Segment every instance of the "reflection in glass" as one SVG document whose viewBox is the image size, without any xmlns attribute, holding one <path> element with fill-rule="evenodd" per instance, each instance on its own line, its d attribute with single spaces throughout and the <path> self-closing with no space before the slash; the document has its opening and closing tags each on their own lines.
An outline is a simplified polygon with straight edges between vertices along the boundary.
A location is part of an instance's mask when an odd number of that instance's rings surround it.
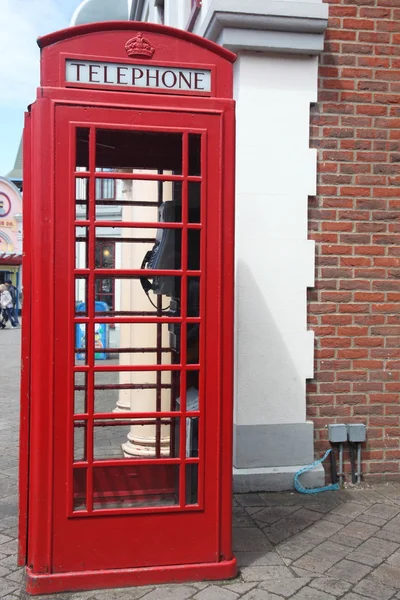
<svg viewBox="0 0 400 600">
<path fill-rule="evenodd" d="M 89 187 L 89 178 L 76 178 L 76 220 L 88 220 L 88 209 Z"/>
<path fill-rule="evenodd" d="M 73 511 L 86 510 L 87 482 L 86 484 L 87 472 L 87 468 L 75 468 L 73 471 Z"/>
<path fill-rule="evenodd" d="M 174 316 L 170 314 L 170 302 L 168 297 L 163 297 L 157 292 L 161 290 L 175 296 L 180 295 L 180 277 L 166 276 L 151 276 L 143 270 L 143 277 L 135 276 L 119 276 L 95 277 L 96 298 L 101 298 L 107 304 L 107 308 L 97 307 L 96 312 L 98 316 L 112 317 L 123 316 L 161 316 L 165 317 Z"/>
<path fill-rule="evenodd" d="M 82 372 L 74 372 L 74 414 L 83 414 L 87 412 L 87 374 Z"/>
<path fill-rule="evenodd" d="M 77 128 L 76 133 L 76 171 L 87 171 L 89 168 L 89 128 Z"/>
<path fill-rule="evenodd" d="M 76 227 L 76 232 L 75 255 L 75 268 L 80 269 L 88 268 L 88 227 Z"/>
<path fill-rule="evenodd" d="M 98 510 L 110 508 L 130 508 L 175 506 L 179 504 L 179 465 L 147 465 L 133 464 L 128 466 L 112 467 L 102 467 L 96 466 L 93 470 L 93 510 Z"/>
<path fill-rule="evenodd" d="M 80 317 L 87 316 L 87 277 L 79 277 L 75 279 L 75 312 L 76 316 Z"/>
<path fill-rule="evenodd" d="M 160 372 L 152 371 L 96 371 L 94 383 L 94 409 L 96 413 L 109 413 L 113 411 L 119 399 L 127 399 L 127 410 L 139 412 L 143 411 L 143 401 L 146 400 L 146 408 L 147 412 L 168 411 L 173 411 L 177 409 L 175 400 L 179 393 L 180 371 L 164 371 Z"/>
<path fill-rule="evenodd" d="M 97 353 L 100 347 L 102 352 L 107 353 L 109 359 L 114 359 L 114 362 L 118 363 L 118 359 L 122 360 L 122 364 L 148 365 L 151 364 L 171 364 L 171 349 L 169 345 L 169 333 L 168 324 L 158 323 L 113 323 L 114 328 L 111 332 L 105 323 L 95 323 L 94 328 L 94 348 Z"/>
<path fill-rule="evenodd" d="M 188 222 L 197 224 L 201 223 L 201 182 L 188 182 Z"/>
<path fill-rule="evenodd" d="M 127 420 L 120 419 L 96 420 L 94 424 L 94 460 L 124 459 L 127 458 L 123 447 L 126 443 L 127 439 L 127 427 L 133 427 L 136 439 L 147 439 L 147 449 L 145 458 L 154 457 L 161 458 L 175 458 L 179 456 L 179 447 L 170 445 L 171 434 L 175 426 L 178 427 L 179 418 L 164 417 L 162 418 L 150 418 L 145 416 L 141 419 L 136 418 Z M 162 446 L 160 453 L 156 453 L 155 447 L 157 442 L 156 438 L 157 432 L 159 428 L 161 441 L 159 442 Z"/>
<path fill-rule="evenodd" d="M 96 133 L 96 169 L 139 169 L 143 171 L 148 170 L 169 170 L 177 174 L 182 174 L 182 133 L 172 133 L 128 130 L 98 129 Z"/>
<path fill-rule="evenodd" d="M 201 134 L 189 134 L 189 176 L 201 176 Z"/>
<path fill-rule="evenodd" d="M 84 421 L 74 421 L 74 461 L 86 461 L 86 441 L 87 423 Z"/>
<path fill-rule="evenodd" d="M 199 501 L 198 496 L 198 464 L 186 464 L 186 504 L 191 505 L 198 504 Z"/>
<path fill-rule="evenodd" d="M 85 323 L 80 323 L 75 325 L 75 364 L 87 364 L 87 331 Z"/>
</svg>

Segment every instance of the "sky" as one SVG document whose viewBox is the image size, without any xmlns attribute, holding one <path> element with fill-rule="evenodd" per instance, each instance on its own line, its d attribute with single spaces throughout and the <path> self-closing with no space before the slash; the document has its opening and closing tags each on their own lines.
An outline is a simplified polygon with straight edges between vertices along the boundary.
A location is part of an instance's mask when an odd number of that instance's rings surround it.
<svg viewBox="0 0 400 600">
<path fill-rule="evenodd" d="M 81 2 L 80 0 L 0 0 L 1 33 L 0 38 L 0 176 L 4 176 L 13 168 L 16 155 L 22 134 L 24 113 L 28 105 L 35 100 L 36 90 L 39 84 L 39 68 L 40 54 L 36 41 L 37 37 L 68 26 L 75 10 Z"/>
</svg>

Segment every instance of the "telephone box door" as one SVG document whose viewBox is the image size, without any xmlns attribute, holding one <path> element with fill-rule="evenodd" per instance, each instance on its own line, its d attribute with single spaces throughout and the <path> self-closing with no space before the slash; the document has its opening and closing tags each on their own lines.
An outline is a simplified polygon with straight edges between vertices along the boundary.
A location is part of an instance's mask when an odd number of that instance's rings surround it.
<svg viewBox="0 0 400 600">
<path fill-rule="evenodd" d="M 222 147 L 223 124 L 220 111 L 194 112 L 169 110 L 84 108 L 57 105 L 55 115 L 56 166 L 55 211 L 55 292 L 54 489 L 52 562 L 53 573 L 214 562 L 224 559 L 219 524 L 221 518 L 220 483 L 221 377 L 221 281 Z"/>
</svg>

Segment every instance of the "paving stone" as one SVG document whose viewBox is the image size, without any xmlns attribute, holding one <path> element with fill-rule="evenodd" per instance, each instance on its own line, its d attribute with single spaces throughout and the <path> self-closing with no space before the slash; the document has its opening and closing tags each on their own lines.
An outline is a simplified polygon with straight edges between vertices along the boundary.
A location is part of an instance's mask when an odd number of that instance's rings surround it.
<svg viewBox="0 0 400 600">
<path fill-rule="evenodd" d="M 276 506 L 272 507 L 267 507 L 257 512 L 254 516 L 255 520 L 267 524 L 271 524 L 296 511 L 299 510 L 296 506 Z"/>
<path fill-rule="evenodd" d="M 257 584 L 256 582 L 247 582 L 249 583 L 241 582 L 237 582 L 239 583 L 235 583 L 224 586 L 226 590 L 227 589 L 231 591 L 235 592 L 239 594 L 243 594 L 249 591 L 258 585 Z"/>
<path fill-rule="evenodd" d="M 261 589 L 255 589 L 242 596 L 241 600 L 282 600 L 282 596 L 278 596 L 274 594 Z"/>
<path fill-rule="evenodd" d="M 349 547 L 338 544 L 329 540 L 325 541 L 315 548 L 310 554 L 322 557 L 337 557 L 338 560 L 348 555 L 352 551 Z"/>
<path fill-rule="evenodd" d="M 242 528 L 240 527 L 246 528 L 250 527 L 254 525 L 254 521 L 251 517 L 246 515 L 247 516 L 233 516 L 232 524 L 234 528 Z"/>
<path fill-rule="evenodd" d="M 263 582 L 258 585 L 258 589 L 259 588 L 286 598 L 290 597 L 293 594 L 309 583 L 310 579 L 309 577 L 294 578 L 274 581 L 272 580 Z"/>
<path fill-rule="evenodd" d="M 240 573 L 242 578 L 244 582 L 253 581 L 263 581 L 267 579 L 283 579 L 293 577 L 291 570 L 287 567 L 279 566 L 257 566 L 253 567 L 246 567 L 241 569 Z"/>
<path fill-rule="evenodd" d="M 364 540 L 342 534 L 341 530 L 338 533 L 330 537 L 330 541 L 346 546 L 350 548 L 355 548 L 362 544 Z"/>
<path fill-rule="evenodd" d="M 356 593 L 351 592 L 343 596 L 341 600 L 366 600 L 365 596 L 362 596 Z"/>
<path fill-rule="evenodd" d="M 309 585 L 313 588 L 320 590 L 338 597 L 342 596 L 344 593 L 348 591 L 352 584 L 351 583 L 327 577 L 321 577 L 312 580 Z"/>
<path fill-rule="evenodd" d="M 395 566 L 383 563 L 374 570 L 371 574 L 371 578 L 377 581 L 394 588 L 397 590 L 400 589 L 400 570 Z"/>
<path fill-rule="evenodd" d="M 277 544 L 287 539 L 293 535 L 301 531 L 311 525 L 311 521 L 304 518 L 305 517 L 297 516 L 297 512 L 284 519 L 268 527 L 263 530 L 267 537 L 272 543 Z"/>
<path fill-rule="evenodd" d="M 374 537 L 381 539 L 384 539 L 390 541 L 396 542 L 396 543 L 400 544 L 400 530 L 395 529 L 391 529 L 390 527 L 385 526 L 376 533 Z"/>
<path fill-rule="evenodd" d="M 365 506 L 357 503 L 352 502 L 348 502 L 339 506 L 335 508 L 331 511 L 331 515 L 336 515 L 344 517 L 349 517 L 353 519 L 366 510 Z"/>
<path fill-rule="evenodd" d="M 284 565 L 283 559 L 279 555 L 277 552 L 267 552 L 263 554 L 259 552 L 234 552 L 238 562 L 239 567 L 250 566 L 257 566 L 280 565 Z"/>
<path fill-rule="evenodd" d="M 311 534 L 308 530 L 304 532 L 296 535 L 288 540 L 279 544 L 275 547 L 277 552 L 283 557 L 295 560 L 299 558 L 307 552 L 308 552 L 320 544 L 323 539 L 320 536 Z"/>
<path fill-rule="evenodd" d="M 327 538 L 342 530 L 343 526 L 342 524 L 331 522 L 324 519 L 315 523 L 308 528 L 306 532 L 308 534 L 314 534 L 319 536 L 323 538 Z"/>
<path fill-rule="evenodd" d="M 400 549 L 393 554 L 389 557 L 388 556 L 387 561 L 388 563 L 396 566 L 400 566 Z"/>
<path fill-rule="evenodd" d="M 318 573 L 323 574 L 329 569 L 337 562 L 340 560 L 340 557 L 330 556 L 332 557 L 321 557 L 316 554 L 312 554 L 308 553 L 295 562 L 294 562 L 292 566 L 298 568 L 308 571 L 313 574 Z"/>
<path fill-rule="evenodd" d="M 158 587 L 144 596 L 143 595 L 143 600 L 186 600 L 192 597 L 196 591 L 194 588 L 187 585 L 180 585 L 168 586 L 164 585 Z M 237 598 L 237 595 L 234 597 Z"/>
<path fill-rule="evenodd" d="M 8 582 L 5 578 L 1 578 L 3 579 L 0 579 L 0 597 L 2 598 L 8 594 L 12 594 L 14 592 L 19 590 L 19 584 L 15 582 L 9 581 Z"/>
<path fill-rule="evenodd" d="M 375 534 L 379 529 L 377 526 L 359 522 L 360 521 L 353 521 L 344 527 L 340 532 L 341 535 L 349 536 L 363 540 L 366 540 Z"/>
<path fill-rule="evenodd" d="M 335 565 L 327 571 L 326 575 L 330 577 L 335 578 L 342 579 L 351 583 L 356 583 L 359 581 L 369 573 L 371 572 L 372 568 L 368 566 L 358 563 L 355 568 L 355 562 L 344 559 Z"/>
<path fill-rule="evenodd" d="M 372 506 L 363 513 L 364 515 L 371 516 L 376 516 L 383 519 L 389 520 L 398 515 L 400 511 L 399 507 L 379 503 Z"/>
<path fill-rule="evenodd" d="M 192 597 L 196 600 L 235 600 L 238 598 L 238 594 L 223 587 L 220 587 L 216 585 L 211 585 Z"/>
<path fill-rule="evenodd" d="M 368 578 L 366 578 L 359 582 L 353 589 L 353 591 L 361 594 L 370 598 L 378 600 L 390 600 L 396 592 L 395 589 L 382 584 L 372 580 Z"/>
<path fill-rule="evenodd" d="M 311 588 L 307 586 L 302 589 L 296 594 L 292 596 L 291 600 L 336 600 L 334 596 L 325 592 Z"/>
<path fill-rule="evenodd" d="M 377 557 L 386 558 L 395 552 L 399 547 L 399 545 L 393 542 L 373 537 L 365 542 L 358 548 L 359 552 L 367 554 L 371 554 Z"/>
<path fill-rule="evenodd" d="M 265 506 L 265 502 L 264 500 L 259 494 L 255 493 L 250 493 L 246 494 L 239 494 L 235 496 L 238 502 L 241 506 Z"/>
<path fill-rule="evenodd" d="M 384 526 L 387 522 L 388 521 L 384 518 L 379 517 L 375 515 L 369 515 L 362 513 L 357 517 L 357 521 L 358 521 L 374 525 L 380 527 Z"/>
<path fill-rule="evenodd" d="M 362 553 L 357 549 L 346 557 L 348 561 L 349 560 L 355 561 L 355 562 L 363 564 L 374 567 L 378 566 L 379 564 L 383 562 L 383 557 L 375 556 L 371 554 Z"/>
</svg>

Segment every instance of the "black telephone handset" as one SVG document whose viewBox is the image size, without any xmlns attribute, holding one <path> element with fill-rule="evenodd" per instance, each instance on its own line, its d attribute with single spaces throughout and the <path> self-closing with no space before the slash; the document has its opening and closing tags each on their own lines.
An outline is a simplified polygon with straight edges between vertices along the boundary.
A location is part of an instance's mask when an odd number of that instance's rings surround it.
<svg viewBox="0 0 400 600">
<path fill-rule="evenodd" d="M 169 270 L 177 270 L 181 268 L 181 228 L 158 228 L 153 248 L 145 254 L 142 264 L 140 269 Z M 164 311 L 168 310 L 171 316 L 179 316 L 181 308 L 180 278 L 172 276 L 153 276 L 151 281 L 145 277 L 141 277 L 141 284 L 152 305 L 155 306 L 149 295 L 150 290 L 157 295 L 164 295 L 170 297 L 170 305 Z M 196 270 L 200 269 L 200 231 L 196 229 L 188 229 L 188 270 Z M 189 277 L 187 293 L 187 316 L 192 317 L 199 316 L 199 277 Z M 179 223 L 181 219 L 181 205 L 174 201 L 169 201 L 162 204 L 159 208 L 159 222 Z M 198 324 L 192 324 L 187 327 L 188 361 L 195 363 L 198 359 L 198 342 L 199 328 Z M 178 352 L 180 345 L 180 326 L 170 322 L 168 327 L 170 334 L 170 346 Z M 189 222 L 196 223 L 200 222 L 199 206 L 189 209 Z M 190 357 L 190 348 L 192 348 L 193 357 Z"/>
<path fill-rule="evenodd" d="M 180 233 L 180 229 L 164 228 L 158 228 L 156 238 L 153 248 L 145 254 L 141 267 L 141 269 L 168 270 L 180 269 L 180 256 L 181 252 Z M 174 295 L 174 277 L 170 276 L 154 276 L 151 282 L 145 277 L 141 277 L 141 284 L 147 296 L 150 290 L 155 294 L 161 295 L 165 295 L 170 297 Z M 173 200 L 160 205 L 159 210 L 159 222 L 173 222 L 178 221 L 177 211 L 181 208 Z"/>
</svg>

